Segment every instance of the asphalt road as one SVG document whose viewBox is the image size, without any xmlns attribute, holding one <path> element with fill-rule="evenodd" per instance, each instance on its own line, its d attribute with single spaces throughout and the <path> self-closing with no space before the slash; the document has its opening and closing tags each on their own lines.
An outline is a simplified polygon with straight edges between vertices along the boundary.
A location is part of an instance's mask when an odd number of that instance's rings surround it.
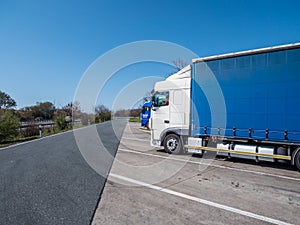
<svg viewBox="0 0 300 225">
<path fill-rule="evenodd" d="M 149 144 L 150 134 L 138 128 L 140 124 L 128 123 L 122 137 L 117 154 L 112 167 L 93 221 L 92 225 L 111 224 L 204 224 L 300 224 L 300 173 L 289 165 L 264 162 L 257 163 L 251 160 L 239 159 L 228 159 L 220 157 L 214 158 L 206 157 L 202 158 L 189 155 L 169 155 L 160 149 L 152 148 Z"/>
<path fill-rule="evenodd" d="M 16 146 L 0 149 L 0 179 L 1 183 L 0 188 L 0 224 L 28 225 L 41 224 L 80 224 L 78 225 L 90 224 L 104 186 L 106 178 L 111 166 L 119 144 L 119 140 L 121 136 L 126 123 L 126 120 L 114 120 L 114 123 L 109 122 L 77 130 L 74 137 L 73 131 L 41 139 Z M 93 146 L 99 150 L 98 156 L 107 155 L 107 151 L 111 156 L 102 166 L 102 176 L 95 172 L 84 159 L 81 152 L 88 152 Z M 76 142 L 75 135 L 77 139 L 81 139 L 80 151 Z M 102 144 L 97 146 L 100 139 Z M 91 138 L 91 132 L 95 135 Z"/>
</svg>

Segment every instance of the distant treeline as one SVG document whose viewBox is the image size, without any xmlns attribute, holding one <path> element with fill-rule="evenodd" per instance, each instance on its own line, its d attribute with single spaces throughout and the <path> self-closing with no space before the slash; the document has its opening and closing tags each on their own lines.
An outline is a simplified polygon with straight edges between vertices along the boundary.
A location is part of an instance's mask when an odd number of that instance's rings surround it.
<svg viewBox="0 0 300 225">
<path fill-rule="evenodd" d="M 54 103 L 48 102 L 38 102 L 32 106 L 27 106 L 18 110 L 14 109 L 17 105 L 15 100 L 5 93 L 0 91 L 0 143 L 8 142 L 37 135 L 39 134 L 39 129 L 42 127 L 44 134 L 49 134 L 61 131 L 61 130 L 72 129 L 74 126 L 83 125 L 83 126 L 106 121 L 111 120 L 112 116 L 119 117 L 139 117 L 142 109 L 121 109 L 113 112 L 104 105 L 100 105 L 96 106 L 93 113 L 86 113 L 81 111 L 79 102 L 71 102 L 60 108 L 55 107 Z"/>
</svg>

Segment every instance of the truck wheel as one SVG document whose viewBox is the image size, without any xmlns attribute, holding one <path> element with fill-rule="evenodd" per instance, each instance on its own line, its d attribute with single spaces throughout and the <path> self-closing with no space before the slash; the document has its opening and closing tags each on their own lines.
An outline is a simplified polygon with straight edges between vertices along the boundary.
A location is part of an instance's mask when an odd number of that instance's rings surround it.
<svg viewBox="0 0 300 225">
<path fill-rule="evenodd" d="M 300 171 L 300 152 L 299 150 L 295 157 L 295 164 L 298 170 Z"/>
<path fill-rule="evenodd" d="M 164 141 L 164 148 L 167 153 L 172 154 L 180 154 L 182 151 L 182 144 L 180 139 L 179 136 L 178 136 L 174 134 L 170 134 L 168 135 L 167 135 Z"/>
</svg>

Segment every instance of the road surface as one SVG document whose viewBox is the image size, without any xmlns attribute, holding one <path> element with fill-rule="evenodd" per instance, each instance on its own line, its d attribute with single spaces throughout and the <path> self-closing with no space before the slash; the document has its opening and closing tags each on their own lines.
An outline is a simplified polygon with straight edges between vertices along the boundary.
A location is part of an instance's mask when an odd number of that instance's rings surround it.
<svg viewBox="0 0 300 225">
<path fill-rule="evenodd" d="M 0 190 L 0 225 L 11 224 L 17 225 L 22 224 L 30 225 L 39 224 L 75 224 L 82 225 L 90 223 L 99 200 L 108 173 L 112 163 L 112 159 L 105 162 L 105 169 L 102 165 L 103 175 L 101 176 L 92 169 L 83 158 L 81 153 L 77 145 L 73 131 L 45 138 L 16 146 L 0 149 L 0 179 L 1 183 Z M 104 146 L 97 146 L 100 154 L 104 154 L 107 149 L 112 156 L 115 155 L 123 129 L 126 123 L 126 120 L 116 120 L 113 125 L 109 122 L 77 130 L 77 136 L 86 141 L 81 147 L 81 151 L 88 151 L 98 141 L 92 139 L 90 134 L 96 131 Z"/>
</svg>

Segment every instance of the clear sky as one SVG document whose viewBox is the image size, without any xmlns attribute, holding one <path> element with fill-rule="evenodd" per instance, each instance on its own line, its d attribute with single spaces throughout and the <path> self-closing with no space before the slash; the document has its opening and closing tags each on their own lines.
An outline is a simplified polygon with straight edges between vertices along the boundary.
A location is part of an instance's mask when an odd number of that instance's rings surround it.
<svg viewBox="0 0 300 225">
<path fill-rule="evenodd" d="M 200 56 L 206 56 L 297 42 L 300 42 L 300 1 L 296 0 L 275 1 L 256 0 L 208 0 L 204 1 L 178 0 L 130 0 L 124 1 L 100 0 L 96 1 L 58 0 L 0 0 L 0 90 L 9 94 L 18 104 L 17 108 L 33 105 L 37 102 L 49 101 L 54 102 L 57 107 L 61 107 L 72 101 L 78 85 L 84 73 L 97 58 L 114 48 L 127 43 L 144 40 L 159 40 L 171 42 L 186 47 Z M 120 70 L 101 92 L 98 99 L 98 103 L 102 103 L 111 107 L 110 102 L 115 100 L 114 95 L 131 82 L 140 78 L 147 76 L 165 77 L 173 69 L 168 66 L 148 63 L 144 65 L 136 65 Z M 137 82 L 140 89 L 130 88 L 136 93 L 141 93 L 142 97 L 153 85 L 153 81 L 145 80 L 145 87 Z"/>
</svg>

